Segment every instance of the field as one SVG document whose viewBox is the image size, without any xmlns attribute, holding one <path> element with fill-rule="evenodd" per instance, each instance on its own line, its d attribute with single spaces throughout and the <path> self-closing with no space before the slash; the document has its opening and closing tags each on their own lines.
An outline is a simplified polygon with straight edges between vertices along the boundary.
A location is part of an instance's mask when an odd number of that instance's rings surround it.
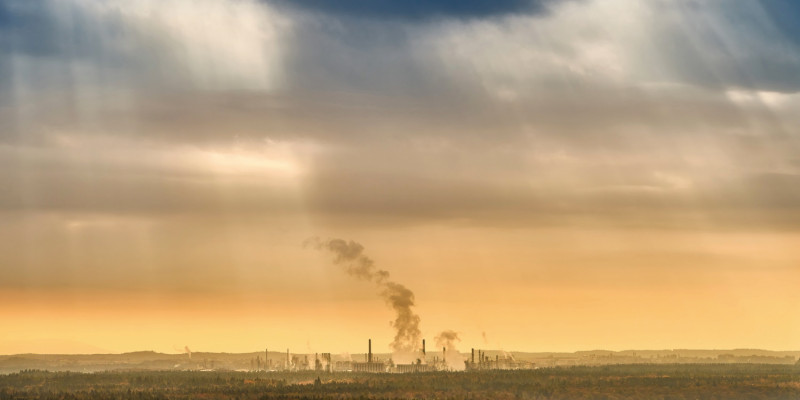
<svg viewBox="0 0 800 400">
<path fill-rule="evenodd" d="M 25 371 L 0 376 L 0 399 L 317 399 L 716 399 L 800 399 L 800 368 L 795 366 L 751 364 L 720 364 L 716 365 L 625 365 L 590 367 L 544 368 L 536 370 L 394 374 L 319 373 L 311 372 L 286 373 L 272 372 L 127 371 L 92 373 Z"/>
</svg>

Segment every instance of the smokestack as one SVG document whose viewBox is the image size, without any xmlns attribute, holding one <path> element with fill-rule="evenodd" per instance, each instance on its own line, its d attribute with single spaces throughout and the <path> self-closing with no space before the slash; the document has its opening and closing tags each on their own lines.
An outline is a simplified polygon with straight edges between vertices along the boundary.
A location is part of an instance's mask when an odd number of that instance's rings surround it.
<svg viewBox="0 0 800 400">
<path fill-rule="evenodd" d="M 425 339 L 422 339 L 422 353 L 424 357 L 426 354 L 426 352 Z"/>
<path fill-rule="evenodd" d="M 475 362 L 475 351 L 473 347 L 471 350 L 471 364 L 474 364 Z"/>
<path fill-rule="evenodd" d="M 368 362 L 371 363 L 372 361 L 371 341 L 371 339 L 370 338 L 368 341 Z"/>
<path fill-rule="evenodd" d="M 443 364 L 447 365 L 446 364 L 446 347 L 443 347 L 443 352 L 442 350 L 443 356 Z"/>
</svg>

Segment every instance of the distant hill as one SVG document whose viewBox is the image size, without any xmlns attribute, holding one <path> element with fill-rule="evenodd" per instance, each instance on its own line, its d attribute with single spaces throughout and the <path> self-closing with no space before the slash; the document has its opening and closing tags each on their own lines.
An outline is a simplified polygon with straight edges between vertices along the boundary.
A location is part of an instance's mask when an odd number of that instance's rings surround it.
<svg viewBox="0 0 800 400">
<path fill-rule="evenodd" d="M 264 369 L 264 352 L 240 353 L 222 353 L 194 352 L 190 354 L 165 354 L 148 350 L 118 354 L 30 354 L 0 355 L 0 373 L 10 373 L 28 369 L 59 371 L 91 372 L 117 370 L 241 370 Z M 755 349 L 705 350 L 699 349 L 675 349 L 671 350 L 633 350 L 619 351 L 597 350 L 572 352 L 523 352 L 496 350 L 479 350 L 489 360 L 508 359 L 527 362 L 536 367 L 546 367 L 580 365 L 633 364 L 713 363 L 796 364 L 800 355 L 800 351 L 772 351 Z M 333 354 L 332 361 L 362 361 L 365 354 L 341 355 Z M 286 352 L 269 352 L 269 358 L 273 365 L 278 365 L 286 359 Z M 292 357 L 309 360 L 312 366 L 315 355 L 292 353 Z M 427 352 L 428 361 L 441 356 L 441 352 Z M 390 358 L 391 354 L 375 354 L 376 358 L 385 360 Z M 466 352 L 462 355 L 469 361 L 471 354 Z"/>
</svg>

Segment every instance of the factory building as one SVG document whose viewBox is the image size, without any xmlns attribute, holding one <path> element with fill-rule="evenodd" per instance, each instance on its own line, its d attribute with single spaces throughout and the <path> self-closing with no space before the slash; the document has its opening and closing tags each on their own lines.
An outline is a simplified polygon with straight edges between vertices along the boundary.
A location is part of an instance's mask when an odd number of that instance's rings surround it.
<svg viewBox="0 0 800 400">
<path fill-rule="evenodd" d="M 369 339 L 368 344 L 368 349 L 367 358 L 366 362 L 352 362 L 351 364 L 353 372 L 364 372 L 379 373 L 387 371 L 387 366 L 382 362 L 373 359 L 373 355 L 371 349 L 371 339 Z"/>
<path fill-rule="evenodd" d="M 284 371 L 350 372 L 369 373 L 415 373 L 454 370 L 447 362 L 450 355 L 444 346 L 441 350 L 441 357 L 437 357 L 438 352 L 432 354 L 432 358 L 428 359 L 424 340 L 422 340 L 422 348 L 417 354 L 414 362 L 403 364 L 395 364 L 392 359 L 381 360 L 372 353 L 371 339 L 368 339 L 368 352 L 363 354 L 363 361 L 355 361 L 348 358 L 335 360 L 331 353 L 318 353 L 310 355 L 292 354 L 287 350 L 282 360 L 271 358 L 269 351 L 265 350 L 263 360 L 258 356 L 251 360 L 251 370 Z M 472 371 L 506 369 L 527 369 L 534 368 L 535 364 L 528 361 L 517 361 L 510 353 L 493 351 L 491 357 L 481 350 L 473 349 L 464 364 L 466 371 Z M 460 357 L 458 353 L 450 353 Z"/>
<path fill-rule="evenodd" d="M 410 373 L 425 372 L 436 371 L 432 365 L 419 363 L 414 364 L 399 364 L 395 366 L 394 371 L 398 373 Z"/>
<path fill-rule="evenodd" d="M 506 354 L 501 358 L 496 354 L 493 358 L 485 354 L 485 352 L 481 350 L 476 351 L 473 347 L 471 352 L 471 356 L 469 360 L 465 361 L 466 370 L 484 370 L 507 369 L 529 369 L 535 367 L 532 363 L 524 361 L 516 361 L 513 357 Z"/>
<path fill-rule="evenodd" d="M 351 361 L 336 361 L 333 366 L 333 371 L 340 372 L 348 372 L 353 370 Z"/>
<path fill-rule="evenodd" d="M 428 364 L 426 358 L 427 354 L 426 353 L 425 341 L 423 338 L 422 343 L 422 347 L 420 356 L 415 363 L 407 364 L 398 364 L 393 367 L 393 372 L 402 373 L 425 372 L 432 371 L 436 371 L 435 365 Z"/>
<path fill-rule="evenodd" d="M 376 362 L 352 362 L 352 372 L 360 372 L 381 373 L 386 372 L 386 366 L 384 363 Z"/>
</svg>

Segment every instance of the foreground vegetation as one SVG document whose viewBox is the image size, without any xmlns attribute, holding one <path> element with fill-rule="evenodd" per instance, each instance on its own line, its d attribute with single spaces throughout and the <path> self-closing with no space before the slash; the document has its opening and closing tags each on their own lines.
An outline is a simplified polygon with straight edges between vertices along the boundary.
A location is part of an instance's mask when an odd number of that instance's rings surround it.
<svg viewBox="0 0 800 400">
<path fill-rule="evenodd" d="M 87 374 L 67 372 L 26 371 L 0 376 L 0 399 L 295 399 L 609 399 L 800 399 L 800 367 L 783 365 L 729 364 L 725 365 L 627 365 L 592 367 L 551 368 L 535 370 L 402 374 L 371 374 L 302 372 L 298 373 L 166 371 L 162 372 L 142 371 L 110 372 Z"/>
</svg>

